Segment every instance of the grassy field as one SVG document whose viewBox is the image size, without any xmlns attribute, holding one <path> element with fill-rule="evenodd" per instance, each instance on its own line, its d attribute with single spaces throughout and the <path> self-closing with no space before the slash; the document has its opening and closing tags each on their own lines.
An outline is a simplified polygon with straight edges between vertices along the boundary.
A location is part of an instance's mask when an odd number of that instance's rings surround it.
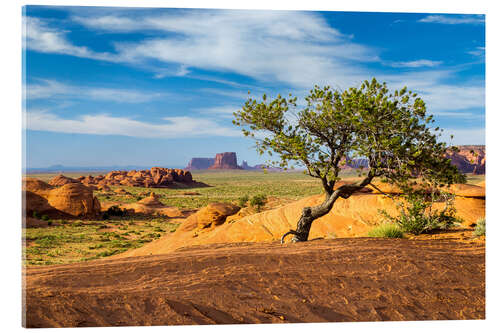
<svg viewBox="0 0 500 333">
<path fill-rule="evenodd" d="M 94 221 L 80 220 L 53 220 L 51 226 L 43 228 L 28 228 L 23 230 L 25 255 L 24 265 L 40 265 L 61 264 L 96 259 L 119 253 L 140 246 L 175 230 L 178 225 L 177 220 L 164 217 L 133 215 L 107 220 Z M 278 173 L 274 172 L 265 173 L 261 171 L 214 171 L 193 171 L 193 179 L 207 184 L 211 187 L 180 189 L 168 189 L 127 187 L 121 186 L 132 195 L 122 195 L 97 191 L 95 193 L 101 203 L 124 203 L 135 202 L 151 191 L 160 195 L 160 201 L 169 206 L 176 206 L 182 209 L 198 209 L 212 202 L 230 202 L 237 203 L 238 199 L 246 195 L 250 197 L 260 194 L 276 198 L 280 202 L 286 202 L 308 196 L 323 193 L 319 180 L 310 177 L 299 172 Z M 57 174 L 31 174 L 28 176 L 48 181 Z M 473 184 L 484 180 L 484 176 L 469 176 L 469 182 Z M 89 174 L 75 173 L 67 173 L 66 176 L 74 178 Z M 346 178 L 354 177 L 355 173 L 349 172 L 342 174 Z M 199 195 L 188 194 L 196 191 Z M 99 174 L 93 173 L 93 177 Z"/>
</svg>

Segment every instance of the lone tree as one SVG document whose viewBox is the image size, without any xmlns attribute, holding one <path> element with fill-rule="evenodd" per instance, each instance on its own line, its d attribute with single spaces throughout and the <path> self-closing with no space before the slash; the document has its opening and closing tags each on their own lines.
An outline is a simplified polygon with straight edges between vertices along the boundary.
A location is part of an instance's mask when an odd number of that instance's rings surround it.
<svg viewBox="0 0 500 333">
<path fill-rule="evenodd" d="M 315 86 L 305 98 L 306 106 L 298 111 L 296 96 L 286 98 L 279 96 L 269 102 L 265 94 L 260 102 L 250 97 L 241 109 L 234 113 L 234 124 L 241 127 L 244 135 L 256 139 L 256 150 L 261 154 L 278 155 L 280 159 L 271 163 L 284 169 L 298 165 L 304 166 L 309 176 L 320 179 L 325 195 L 324 201 L 318 206 L 304 208 L 296 228 L 283 235 L 282 240 L 289 234 L 293 234 L 292 242 L 307 241 L 312 222 L 330 212 L 338 197 L 346 199 L 372 182 L 376 177 L 407 190 L 416 184 L 417 177 L 420 182 L 443 185 L 458 182 L 464 182 L 465 178 L 445 155 L 446 144 L 438 141 L 442 131 L 437 127 L 432 129 L 433 117 L 427 115 L 424 101 L 405 87 L 390 93 L 385 83 L 379 83 L 374 77 L 371 82 L 366 81 L 358 88 L 350 88 L 344 91 L 337 91 L 327 87 Z M 340 178 L 341 166 L 354 156 L 368 159 L 368 169 L 359 171 L 360 181 L 335 187 Z"/>
</svg>

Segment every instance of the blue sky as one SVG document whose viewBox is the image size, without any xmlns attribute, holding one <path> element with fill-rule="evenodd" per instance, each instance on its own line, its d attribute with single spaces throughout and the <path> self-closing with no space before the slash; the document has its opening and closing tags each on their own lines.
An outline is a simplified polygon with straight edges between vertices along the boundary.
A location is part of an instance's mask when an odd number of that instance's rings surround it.
<svg viewBox="0 0 500 333">
<path fill-rule="evenodd" d="M 270 11 L 112 8 L 98 7 L 55 7 L 27 6 L 24 14 L 25 92 L 26 167 L 45 167 L 57 164 L 69 166 L 150 165 L 184 167 L 191 157 L 213 157 L 217 152 L 236 151 L 240 162 L 246 159 L 250 164 L 263 163 L 253 148 L 253 142 L 243 137 L 238 129 L 231 124 L 232 112 L 241 107 L 250 92 L 252 97 L 291 93 L 301 98 L 316 84 L 344 89 L 374 77 L 395 89 L 406 86 L 419 93 L 445 134 L 455 134 L 454 144 L 484 144 L 485 71 L 485 35 L 483 15 L 452 15 L 436 14 Z"/>
</svg>

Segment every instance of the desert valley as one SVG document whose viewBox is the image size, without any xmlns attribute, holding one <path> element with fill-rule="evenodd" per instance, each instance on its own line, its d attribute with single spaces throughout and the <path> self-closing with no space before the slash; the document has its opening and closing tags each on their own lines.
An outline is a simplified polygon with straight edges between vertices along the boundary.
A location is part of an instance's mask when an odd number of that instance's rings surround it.
<svg viewBox="0 0 500 333">
<path fill-rule="evenodd" d="M 101 174 L 29 174 L 23 181 L 25 216 L 23 225 L 25 320 L 26 327 L 56 327 L 303 322 L 453 319 L 480 319 L 485 317 L 485 236 L 477 233 L 477 224 L 485 215 L 485 146 L 463 146 L 448 156 L 468 177 L 468 184 L 455 184 L 446 190 L 454 195 L 455 208 L 461 224 L 448 229 L 415 235 L 408 233 L 399 238 L 379 238 L 371 232 L 383 223 L 382 209 L 393 215 L 398 214 L 399 189 L 379 181 L 346 199 L 339 199 L 331 212 L 313 223 L 309 242 L 280 244 L 280 237 L 295 226 L 303 208 L 320 204 L 324 197 L 317 181 L 299 171 L 262 170 L 260 166 L 238 165 L 236 153 L 222 153 L 213 158 L 194 158 L 185 169 L 152 168 L 148 170 L 119 170 Z M 353 160 L 347 162 L 337 187 L 357 180 L 355 169 L 364 161 Z M 445 203 L 435 201 L 436 208 Z"/>
</svg>

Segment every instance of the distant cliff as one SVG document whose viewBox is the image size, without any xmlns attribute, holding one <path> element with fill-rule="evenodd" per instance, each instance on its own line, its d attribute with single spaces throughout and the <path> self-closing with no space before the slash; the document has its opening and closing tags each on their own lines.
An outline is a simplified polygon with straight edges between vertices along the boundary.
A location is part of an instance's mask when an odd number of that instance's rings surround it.
<svg viewBox="0 0 500 333">
<path fill-rule="evenodd" d="M 446 157 L 451 159 L 452 164 L 457 166 L 459 170 L 463 173 L 481 174 L 485 174 L 485 145 L 464 145 L 462 146 L 457 146 L 459 152 L 448 151 Z"/>
<path fill-rule="evenodd" d="M 214 163 L 207 169 L 240 169 L 242 168 L 238 166 L 237 161 L 237 157 L 235 152 L 223 152 L 225 153 L 220 153 L 216 154 L 215 160 Z"/>
<path fill-rule="evenodd" d="M 215 160 L 215 158 L 192 158 L 185 169 L 188 170 L 202 170 L 207 169 L 214 164 Z"/>
</svg>

